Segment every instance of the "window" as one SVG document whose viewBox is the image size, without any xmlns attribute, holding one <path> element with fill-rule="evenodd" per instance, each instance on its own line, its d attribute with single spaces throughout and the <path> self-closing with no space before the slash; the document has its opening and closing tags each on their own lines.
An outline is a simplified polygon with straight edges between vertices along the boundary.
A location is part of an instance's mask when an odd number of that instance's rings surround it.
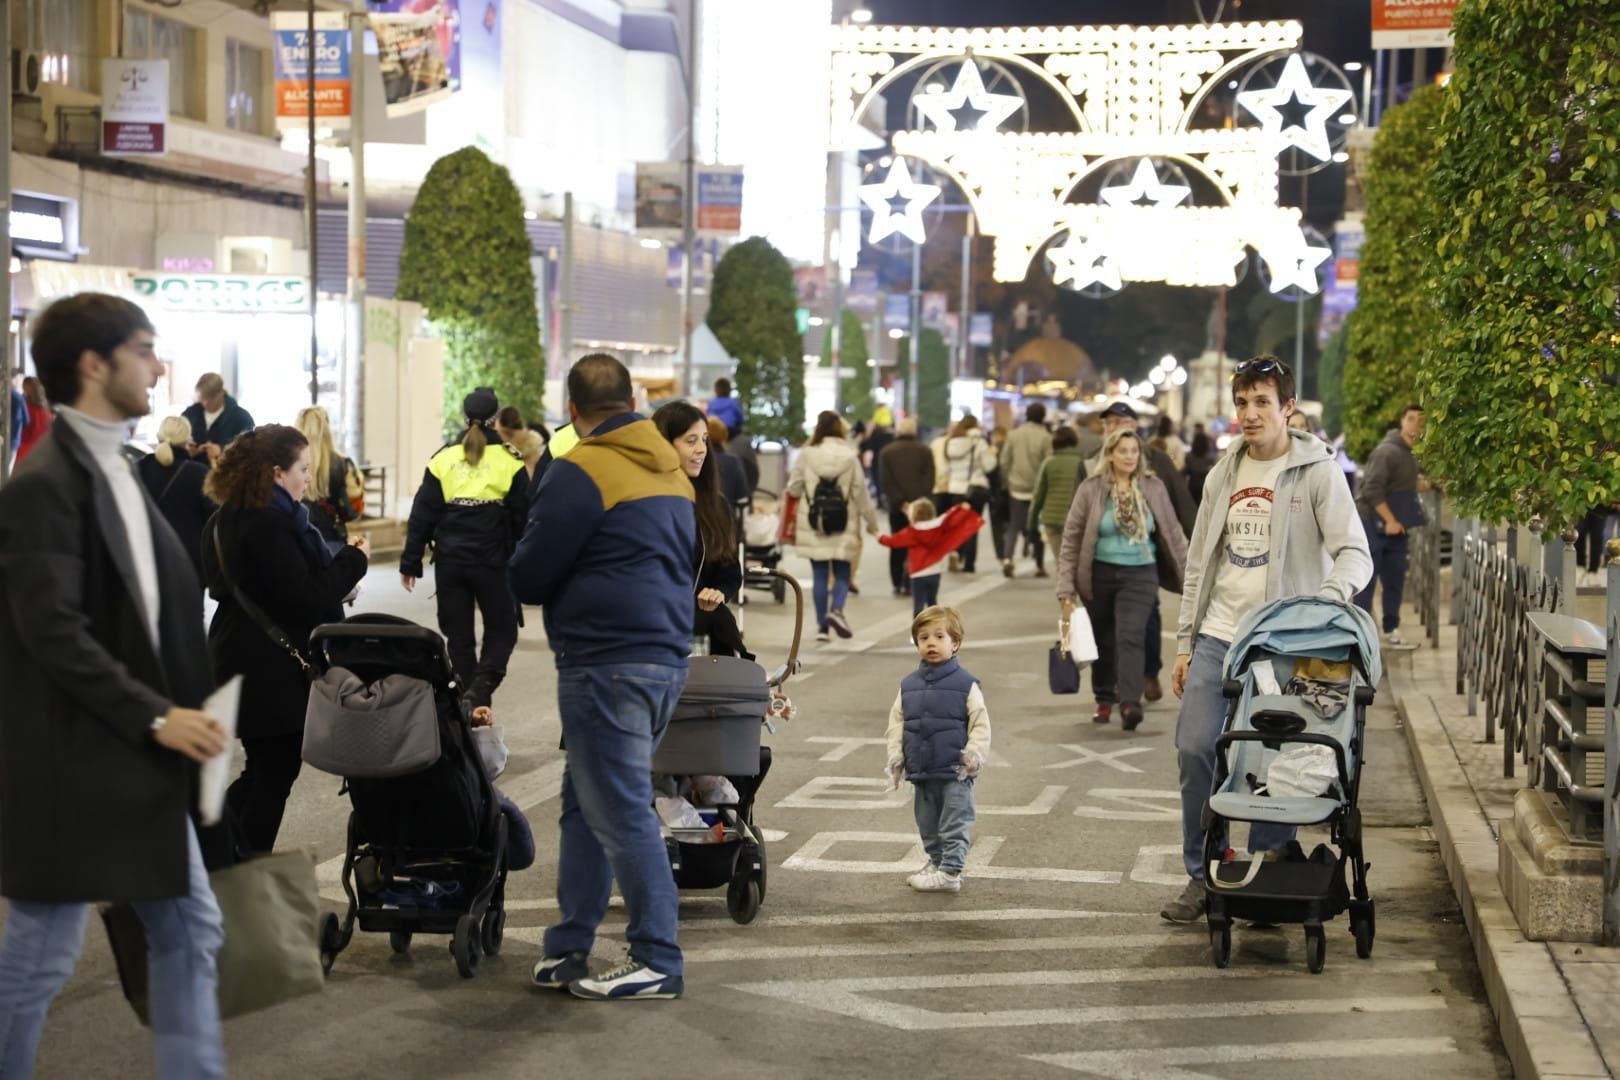
<svg viewBox="0 0 1620 1080">
<path fill-rule="evenodd" d="M 193 74 L 198 70 L 198 40 L 200 36 L 196 29 L 178 21 L 131 7 L 126 14 L 124 56 L 131 58 L 164 59 L 169 60 L 169 107 L 172 114 L 198 119 L 204 118 L 200 96 L 189 93 Z"/>
<path fill-rule="evenodd" d="M 99 85 L 99 63 L 96 45 L 97 0 L 13 0 L 12 13 L 13 44 L 17 47 L 37 48 L 42 54 L 42 79 L 92 93 Z"/>
<path fill-rule="evenodd" d="M 268 115 L 265 87 L 267 52 L 234 39 L 226 39 L 226 126 L 231 129 L 254 134 L 265 134 Z"/>
</svg>

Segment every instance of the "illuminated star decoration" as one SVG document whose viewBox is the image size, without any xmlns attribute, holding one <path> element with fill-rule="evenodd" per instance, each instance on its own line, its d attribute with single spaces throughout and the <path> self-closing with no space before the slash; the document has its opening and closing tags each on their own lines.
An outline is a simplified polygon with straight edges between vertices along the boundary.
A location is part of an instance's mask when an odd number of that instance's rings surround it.
<svg viewBox="0 0 1620 1080">
<path fill-rule="evenodd" d="M 1331 248 L 1311 246 L 1303 233 L 1290 230 L 1275 234 L 1258 252 L 1266 264 L 1271 280 L 1271 291 L 1279 294 L 1291 285 L 1296 286 L 1305 294 L 1316 294 L 1320 287 L 1316 272 L 1318 267 L 1331 256 Z"/>
<path fill-rule="evenodd" d="M 1082 237 L 1072 231 L 1063 245 L 1048 249 L 1047 255 L 1053 262 L 1053 285 L 1065 285 L 1079 292 L 1095 283 L 1116 291 L 1123 290 L 1123 282 L 1115 259 L 1099 241 Z"/>
<path fill-rule="evenodd" d="M 986 91 L 977 64 L 969 58 L 960 68 L 953 86 L 949 92 L 921 94 L 914 99 L 917 110 L 941 132 L 993 132 L 1025 103 L 1016 95 L 995 94 Z"/>
<path fill-rule="evenodd" d="M 940 196 L 940 186 L 913 182 L 903 158 L 896 156 L 886 178 L 880 183 L 864 185 L 859 189 L 859 198 L 874 212 L 869 237 L 870 242 L 875 243 L 893 234 L 898 233 L 920 245 L 927 239 L 921 211 Z"/>
<path fill-rule="evenodd" d="M 1101 199 L 1112 207 L 1147 206 L 1158 207 L 1173 207 L 1184 201 L 1190 193 L 1189 186 L 1160 183 L 1155 167 L 1149 158 L 1144 157 L 1139 159 L 1134 175 L 1128 184 L 1105 187 L 1100 192 Z"/>
<path fill-rule="evenodd" d="M 1329 118 L 1336 116 L 1353 95 L 1348 91 L 1311 85 L 1302 57 L 1296 53 L 1288 57 L 1281 79 L 1272 89 L 1244 91 L 1237 95 L 1238 103 L 1260 121 L 1263 132 L 1281 138 L 1282 148 L 1292 145 L 1319 161 L 1329 161 L 1333 153 L 1325 124 Z"/>
</svg>

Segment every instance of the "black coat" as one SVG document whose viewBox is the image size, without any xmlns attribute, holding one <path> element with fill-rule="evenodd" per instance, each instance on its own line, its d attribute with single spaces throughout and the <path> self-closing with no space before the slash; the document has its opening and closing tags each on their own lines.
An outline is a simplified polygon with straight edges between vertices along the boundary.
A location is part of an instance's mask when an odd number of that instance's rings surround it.
<svg viewBox="0 0 1620 1080">
<path fill-rule="evenodd" d="M 253 417 L 227 393 L 222 412 L 210 428 L 207 423 L 206 413 L 201 403 L 194 403 L 183 410 L 182 417 L 188 421 L 192 428 L 192 441 L 199 446 L 212 442 L 224 449 L 238 436 L 255 428 Z"/>
<path fill-rule="evenodd" d="M 180 452 L 170 466 L 163 466 L 154 454 L 142 459 L 137 466 L 137 473 L 146 489 L 190 555 L 194 570 L 201 576 L 201 540 L 203 527 L 218 507 L 202 491 L 208 476 L 208 468 L 188 459 Z"/>
<path fill-rule="evenodd" d="M 155 649 L 146 627 L 130 544 L 110 486 L 83 443 L 66 423 L 57 423 L 0 494 L 0 719 L 0 893 L 13 900 L 56 903 L 173 898 L 188 893 L 187 814 L 195 768 L 181 755 L 158 745 L 150 725 L 173 706 L 199 707 L 213 686 L 204 651 L 201 589 L 183 546 L 151 501 L 147 502 L 160 589 L 159 646 Z"/>
<path fill-rule="evenodd" d="M 245 739 L 290 734 L 303 730 L 309 683 L 295 660 L 279 646 L 248 616 L 222 582 L 211 536 L 216 526 L 232 580 L 307 657 L 307 642 L 315 626 L 342 619 L 342 600 L 366 574 L 367 558 L 355 547 L 346 547 L 329 562 L 320 559 L 300 534 L 296 518 L 281 510 L 224 508 L 209 526 L 203 553 L 205 580 L 210 592 L 220 603 L 207 635 L 216 678 L 223 682 L 237 673 L 244 676 L 237 734 Z"/>
</svg>

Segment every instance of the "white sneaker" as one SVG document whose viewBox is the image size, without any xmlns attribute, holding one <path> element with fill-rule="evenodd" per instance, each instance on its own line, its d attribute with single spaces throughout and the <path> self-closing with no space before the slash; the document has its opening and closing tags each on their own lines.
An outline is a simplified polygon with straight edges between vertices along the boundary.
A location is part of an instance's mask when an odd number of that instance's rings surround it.
<svg viewBox="0 0 1620 1080">
<path fill-rule="evenodd" d="M 1384 642 L 1387 647 L 1398 649 L 1402 649 L 1415 648 L 1415 646 L 1405 641 L 1397 629 L 1389 632 L 1384 635 Z"/>
<path fill-rule="evenodd" d="M 914 889 L 923 891 L 923 886 L 932 876 L 938 872 L 937 867 L 930 861 L 924 864 L 920 869 L 907 878 L 907 884 Z"/>
<path fill-rule="evenodd" d="M 961 873 L 952 874 L 936 868 L 916 875 L 919 880 L 911 882 L 912 888 L 920 892 L 960 892 L 962 884 Z"/>
</svg>

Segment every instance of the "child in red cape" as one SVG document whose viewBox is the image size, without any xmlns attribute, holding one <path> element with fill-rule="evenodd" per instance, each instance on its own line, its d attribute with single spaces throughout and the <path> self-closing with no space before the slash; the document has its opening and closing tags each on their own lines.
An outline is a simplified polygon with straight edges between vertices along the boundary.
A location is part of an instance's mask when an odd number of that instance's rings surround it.
<svg viewBox="0 0 1620 1080">
<path fill-rule="evenodd" d="M 908 504 L 906 510 L 910 524 L 897 533 L 880 537 L 880 543 L 887 547 L 908 549 L 908 567 L 914 604 L 914 615 L 937 603 L 942 565 L 947 557 L 982 528 L 983 518 L 964 503 L 953 506 L 942 516 L 938 516 L 933 502 L 925 496 Z"/>
</svg>

